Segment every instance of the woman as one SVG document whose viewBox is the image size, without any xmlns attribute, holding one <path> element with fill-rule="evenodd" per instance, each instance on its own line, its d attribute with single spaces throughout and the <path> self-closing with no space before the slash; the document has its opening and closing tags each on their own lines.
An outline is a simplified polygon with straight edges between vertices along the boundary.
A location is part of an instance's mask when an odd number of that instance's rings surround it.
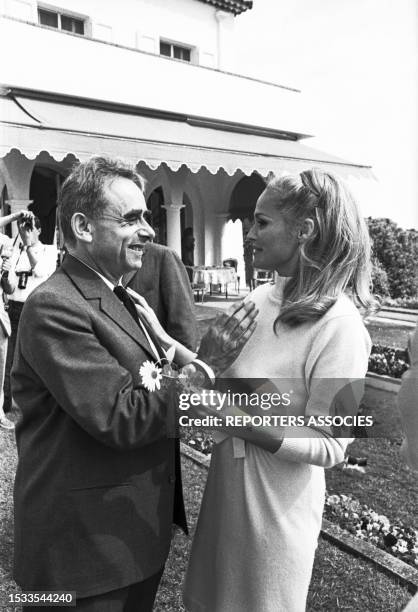
<svg viewBox="0 0 418 612">
<path fill-rule="evenodd" d="M 254 267 L 277 272 L 276 284 L 259 286 L 249 296 L 259 310 L 257 328 L 237 359 L 224 375 L 241 379 L 268 378 L 281 390 L 291 378 L 291 401 L 282 414 L 303 417 L 335 414 L 335 397 L 349 379 L 363 379 L 366 373 L 371 343 L 358 309 L 371 310 L 375 304 L 370 292 L 370 256 L 368 233 L 354 201 L 338 179 L 317 169 L 273 179 L 257 201 L 254 224 L 248 236 L 254 243 Z M 241 439 L 224 436 L 214 450 L 185 582 L 184 601 L 189 612 L 294 612 L 304 610 L 322 516 L 325 488 L 324 469 L 342 462 L 349 439 L 334 437 L 330 427 L 289 426 L 236 429 L 234 435 Z M 339 393 L 339 404 L 345 411 L 347 398 L 359 395 L 353 386 L 353 393 Z M 237 406 L 216 412 L 223 417 L 223 432 L 226 414 L 239 414 Z M 193 409 L 201 416 L 214 410 L 200 407 Z M 357 397 L 347 409 L 355 413 L 359 401 Z"/>
</svg>

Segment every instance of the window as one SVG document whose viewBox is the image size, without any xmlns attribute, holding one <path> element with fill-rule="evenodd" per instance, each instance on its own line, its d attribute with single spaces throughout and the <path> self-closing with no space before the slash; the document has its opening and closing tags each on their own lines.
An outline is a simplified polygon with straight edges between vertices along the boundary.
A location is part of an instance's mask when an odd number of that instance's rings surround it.
<svg viewBox="0 0 418 612">
<path fill-rule="evenodd" d="M 163 41 L 160 41 L 160 55 L 188 62 L 192 61 L 191 60 L 191 49 L 187 47 L 181 46 L 176 44 Z"/>
<path fill-rule="evenodd" d="M 64 14 L 56 11 L 39 8 L 38 11 L 38 19 L 40 24 L 81 35 L 85 35 L 85 23 L 84 19 L 74 17 L 70 15 Z"/>
</svg>

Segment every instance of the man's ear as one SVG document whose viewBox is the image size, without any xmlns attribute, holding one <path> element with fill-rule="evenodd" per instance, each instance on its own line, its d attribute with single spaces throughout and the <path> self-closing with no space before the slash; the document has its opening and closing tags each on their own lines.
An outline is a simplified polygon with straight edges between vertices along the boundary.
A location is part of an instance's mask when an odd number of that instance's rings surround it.
<svg viewBox="0 0 418 612">
<path fill-rule="evenodd" d="M 77 212 L 72 215 L 71 221 L 71 226 L 74 237 L 77 241 L 85 242 L 90 243 L 92 240 L 92 227 L 91 223 L 88 219 L 82 212 Z"/>
<path fill-rule="evenodd" d="M 300 243 L 304 243 L 313 233 L 314 229 L 314 222 L 312 218 L 306 218 L 301 224 L 298 233 L 298 239 Z"/>
</svg>

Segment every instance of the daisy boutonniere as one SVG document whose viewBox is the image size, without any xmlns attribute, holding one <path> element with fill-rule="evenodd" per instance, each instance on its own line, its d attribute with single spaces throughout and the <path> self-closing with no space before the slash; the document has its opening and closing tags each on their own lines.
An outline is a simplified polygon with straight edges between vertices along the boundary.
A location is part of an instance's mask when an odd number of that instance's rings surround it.
<svg viewBox="0 0 418 612">
<path fill-rule="evenodd" d="M 155 389 L 159 390 L 161 386 L 162 374 L 162 369 L 152 362 L 150 361 L 145 361 L 139 369 L 139 373 L 141 377 L 141 381 L 143 385 L 147 390 L 151 392 L 155 391 Z"/>
</svg>

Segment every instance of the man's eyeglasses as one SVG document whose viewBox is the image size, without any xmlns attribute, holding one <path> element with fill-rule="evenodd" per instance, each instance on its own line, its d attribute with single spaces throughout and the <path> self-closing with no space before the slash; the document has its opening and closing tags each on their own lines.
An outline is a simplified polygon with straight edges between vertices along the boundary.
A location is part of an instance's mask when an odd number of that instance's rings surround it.
<svg viewBox="0 0 418 612">
<path fill-rule="evenodd" d="M 99 217 L 101 219 L 108 219 L 116 221 L 122 226 L 132 226 L 137 225 L 141 226 L 145 222 L 151 224 L 152 219 L 152 215 L 150 211 L 139 211 L 141 212 L 127 214 L 125 217 L 121 217 L 113 215 L 108 214 L 104 214 Z"/>
</svg>

